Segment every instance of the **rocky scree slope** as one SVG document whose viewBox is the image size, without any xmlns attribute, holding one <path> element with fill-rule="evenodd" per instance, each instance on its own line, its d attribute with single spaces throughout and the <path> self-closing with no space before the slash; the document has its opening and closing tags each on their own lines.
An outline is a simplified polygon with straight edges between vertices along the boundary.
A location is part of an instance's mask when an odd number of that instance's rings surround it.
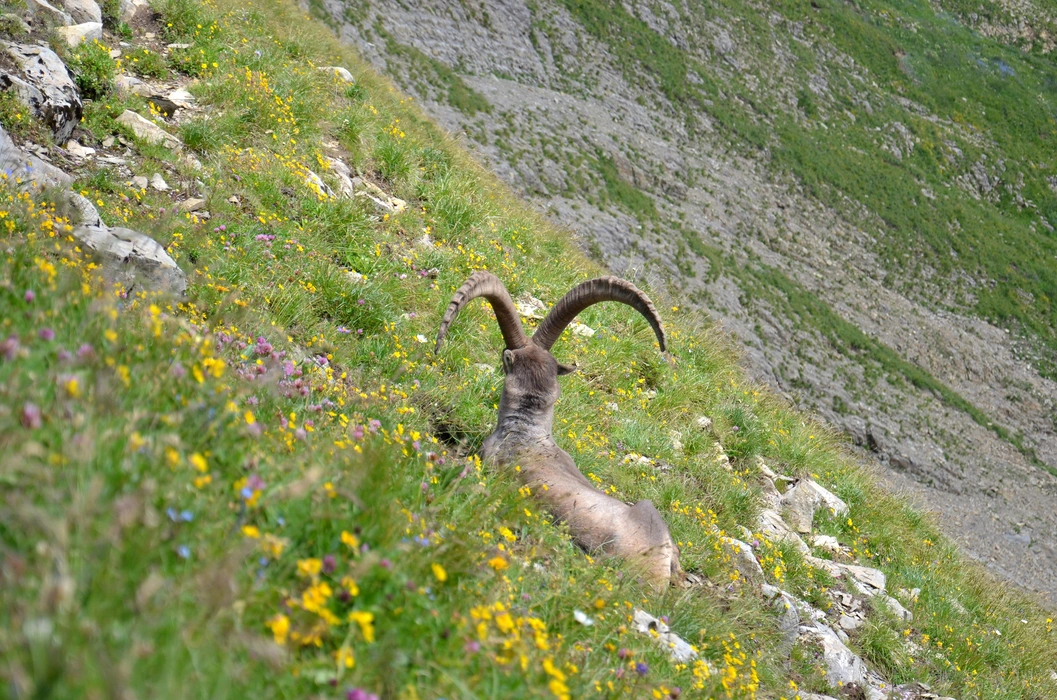
<svg viewBox="0 0 1057 700">
<path fill-rule="evenodd" d="M 846 432 L 852 441 L 883 465 L 883 477 L 940 515 L 947 533 L 1002 576 L 1057 602 L 1057 449 L 1053 311 L 1057 170 L 1051 17 L 1032 3 L 966 5 L 956 2 L 884 3 L 696 3 L 575 1 L 424 3 L 326 0 L 315 6 L 336 31 L 421 102 L 443 125 L 462 136 L 484 162 L 560 224 L 573 228 L 585 250 L 619 274 L 650 280 L 675 298 L 706 312 L 740 341 L 751 373 Z"/>
</svg>

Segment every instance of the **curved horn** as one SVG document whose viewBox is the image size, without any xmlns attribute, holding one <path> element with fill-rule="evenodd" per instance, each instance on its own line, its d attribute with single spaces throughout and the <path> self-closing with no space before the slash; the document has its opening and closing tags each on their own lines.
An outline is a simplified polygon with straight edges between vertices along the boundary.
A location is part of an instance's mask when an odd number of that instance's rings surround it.
<svg viewBox="0 0 1057 700">
<path fill-rule="evenodd" d="M 593 304 L 605 301 L 617 301 L 631 306 L 644 316 L 655 332 L 662 352 L 666 351 L 666 337 L 658 314 L 652 303 L 644 293 L 628 281 L 609 276 L 595 279 L 582 283 L 570 291 L 553 307 L 532 336 L 532 342 L 548 351 L 566 327 L 582 311 Z"/>
<path fill-rule="evenodd" d="M 504 338 L 507 349 L 517 349 L 525 346 L 527 342 L 516 308 L 504 284 L 492 273 L 485 271 L 475 271 L 456 292 L 448 306 L 440 325 L 436 341 L 435 352 L 439 352 L 449 326 L 464 305 L 477 297 L 485 297 L 492 307 Z"/>
</svg>

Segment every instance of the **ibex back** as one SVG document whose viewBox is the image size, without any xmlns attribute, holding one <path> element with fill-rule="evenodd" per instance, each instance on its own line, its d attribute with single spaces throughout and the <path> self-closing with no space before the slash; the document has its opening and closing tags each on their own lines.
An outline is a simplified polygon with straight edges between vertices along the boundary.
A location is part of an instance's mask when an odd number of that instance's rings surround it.
<svg viewBox="0 0 1057 700">
<path fill-rule="evenodd" d="M 509 293 L 499 279 L 485 271 L 475 272 L 455 294 L 441 322 L 436 347 L 438 353 L 450 324 L 464 304 L 478 297 L 485 297 L 492 305 L 506 344 L 502 357 L 505 378 L 496 429 L 484 442 L 482 458 L 500 466 L 519 467 L 518 477 L 556 518 L 567 523 L 574 541 L 585 550 L 606 552 L 625 558 L 640 567 L 651 584 L 658 588 L 682 577 L 677 548 L 661 515 L 648 499 L 630 506 L 596 489 L 575 465 L 570 455 L 556 445 L 552 435 L 554 405 L 561 393 L 557 377 L 575 371 L 575 367 L 558 363 L 549 349 L 579 312 L 600 301 L 618 301 L 632 306 L 646 318 L 656 334 L 662 351 L 667 347 L 661 322 L 650 300 L 632 284 L 614 277 L 597 278 L 575 287 L 553 307 L 531 338 L 526 337 Z"/>
</svg>

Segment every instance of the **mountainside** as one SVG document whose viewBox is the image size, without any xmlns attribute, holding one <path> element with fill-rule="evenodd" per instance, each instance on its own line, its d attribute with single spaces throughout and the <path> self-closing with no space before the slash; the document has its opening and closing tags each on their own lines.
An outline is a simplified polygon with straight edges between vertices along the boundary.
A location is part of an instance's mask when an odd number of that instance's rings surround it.
<svg viewBox="0 0 1057 700">
<path fill-rule="evenodd" d="M 1050 700 L 1057 696 L 1057 626 L 1046 604 L 967 559 L 930 516 L 879 486 L 830 429 L 746 375 L 723 332 L 657 284 L 594 280 L 607 272 L 449 137 L 421 108 L 292 0 L 33 1 L 0 11 L 0 696 L 13 698 L 308 698 L 325 700 L 623 697 L 789 700 Z M 490 109 L 481 93 L 437 61 L 426 78 L 466 109 Z M 760 291 L 810 301 L 753 261 Z M 650 198 L 613 176 L 612 195 L 648 213 Z M 466 280 L 490 280 L 484 299 L 467 299 Z M 625 290 L 584 308 L 584 290 Z M 700 244 L 718 270 L 739 260 Z M 498 414 L 515 440 L 490 440 Z"/>
<path fill-rule="evenodd" d="M 885 465 L 883 477 L 941 515 L 945 531 L 998 573 L 1057 601 L 1057 364 L 1057 235 L 1057 67 L 1053 54 L 1055 13 L 1033 3 L 840 1 L 683 3 L 553 0 L 501 3 L 324 0 L 314 5 L 330 24 L 556 223 L 574 230 L 583 249 L 616 272 L 652 283 L 707 314 L 740 341 L 750 373 L 847 432 L 853 442 Z"/>
</svg>

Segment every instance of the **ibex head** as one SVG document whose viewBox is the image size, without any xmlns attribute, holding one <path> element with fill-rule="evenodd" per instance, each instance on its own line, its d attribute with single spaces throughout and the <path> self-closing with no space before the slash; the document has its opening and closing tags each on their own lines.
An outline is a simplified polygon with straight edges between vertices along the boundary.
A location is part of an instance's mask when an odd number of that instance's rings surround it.
<svg viewBox="0 0 1057 700">
<path fill-rule="evenodd" d="M 449 326 L 464 304 L 478 297 L 485 297 L 492 306 L 506 344 L 502 358 L 505 380 L 499 411 L 499 426 L 510 420 L 550 430 L 554 404 L 560 394 L 557 377 L 575 371 L 576 367 L 557 362 L 549 350 L 554 342 L 581 311 L 594 304 L 605 301 L 617 301 L 633 307 L 643 315 L 654 330 L 662 351 L 666 350 L 665 334 L 656 310 L 646 295 L 629 282 L 613 277 L 597 278 L 580 284 L 565 295 L 550 311 L 531 338 L 525 335 L 515 306 L 504 284 L 490 272 L 476 271 L 456 292 L 445 313 L 438 332 L 436 348 L 439 352 Z"/>
</svg>

